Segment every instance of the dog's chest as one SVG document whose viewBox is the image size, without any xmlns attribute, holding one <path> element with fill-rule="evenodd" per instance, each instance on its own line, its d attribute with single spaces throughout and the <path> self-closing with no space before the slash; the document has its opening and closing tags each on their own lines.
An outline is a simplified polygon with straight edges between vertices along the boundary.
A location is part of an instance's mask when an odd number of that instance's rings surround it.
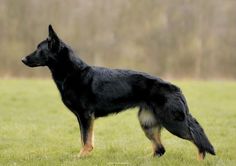
<svg viewBox="0 0 236 166">
<path fill-rule="evenodd" d="M 75 94 L 75 90 L 72 89 L 70 85 L 69 87 L 66 83 L 66 81 L 55 81 L 58 89 L 60 93 L 62 101 L 63 101 L 64 105 L 70 109 L 75 109 L 76 105 L 76 102 L 75 102 L 77 99 L 78 94 Z"/>
<path fill-rule="evenodd" d="M 61 90 L 61 95 L 63 103 L 70 109 L 77 109 L 75 108 L 79 107 L 79 102 L 80 104 L 78 94 L 76 94 L 71 90 L 63 90 L 62 92 Z"/>
<path fill-rule="evenodd" d="M 62 98 L 63 103 L 70 109 L 74 108 L 73 107 L 73 103 L 72 105 L 73 102 L 70 100 L 64 97 L 65 98 Z"/>
</svg>

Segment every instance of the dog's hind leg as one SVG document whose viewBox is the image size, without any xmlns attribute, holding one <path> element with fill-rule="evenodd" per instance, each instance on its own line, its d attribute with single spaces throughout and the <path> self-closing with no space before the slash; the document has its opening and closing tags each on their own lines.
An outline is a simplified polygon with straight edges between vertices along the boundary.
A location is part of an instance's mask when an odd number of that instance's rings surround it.
<svg viewBox="0 0 236 166">
<path fill-rule="evenodd" d="M 155 117 L 154 112 L 153 114 L 152 110 L 148 110 L 140 109 L 139 113 L 138 114 L 139 121 L 142 128 L 147 138 L 152 142 L 153 146 L 153 151 L 154 151 L 153 155 L 156 156 L 161 156 L 165 153 L 165 149 L 161 142 L 161 130 L 162 126 L 161 125 Z"/>
<path fill-rule="evenodd" d="M 79 157 L 83 157 L 88 156 L 93 149 L 94 145 L 94 135 L 93 130 L 94 116 L 84 117 L 86 116 L 78 116 L 78 119 L 80 126 L 81 139 L 82 145 L 83 146 L 81 150 L 80 149 Z"/>
</svg>

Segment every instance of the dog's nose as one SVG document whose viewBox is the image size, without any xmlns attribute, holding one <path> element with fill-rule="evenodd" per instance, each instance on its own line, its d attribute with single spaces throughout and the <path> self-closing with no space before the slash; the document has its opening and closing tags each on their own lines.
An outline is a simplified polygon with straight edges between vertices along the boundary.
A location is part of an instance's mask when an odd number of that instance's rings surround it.
<svg viewBox="0 0 236 166">
<path fill-rule="evenodd" d="M 27 61 L 26 57 L 24 57 L 20 60 L 24 63 L 28 62 Z"/>
</svg>

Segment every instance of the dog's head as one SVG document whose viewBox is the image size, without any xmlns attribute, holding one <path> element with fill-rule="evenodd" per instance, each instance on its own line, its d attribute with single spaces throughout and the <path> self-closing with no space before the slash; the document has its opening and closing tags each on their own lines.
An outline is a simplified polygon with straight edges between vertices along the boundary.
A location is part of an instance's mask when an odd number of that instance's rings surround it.
<svg viewBox="0 0 236 166">
<path fill-rule="evenodd" d="M 40 43 L 38 44 L 37 48 L 34 52 L 27 56 L 22 58 L 22 62 L 26 65 L 31 67 L 44 66 L 48 65 L 50 59 L 55 59 L 55 57 L 61 48 L 62 47 L 62 43 L 53 29 L 51 25 L 49 25 L 48 29 L 49 33 L 48 38 Z"/>
</svg>

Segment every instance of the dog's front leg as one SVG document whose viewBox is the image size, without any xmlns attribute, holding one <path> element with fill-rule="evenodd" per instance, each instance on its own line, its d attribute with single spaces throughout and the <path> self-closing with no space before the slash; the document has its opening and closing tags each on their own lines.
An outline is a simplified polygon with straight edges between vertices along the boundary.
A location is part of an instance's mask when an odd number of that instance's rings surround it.
<svg viewBox="0 0 236 166">
<path fill-rule="evenodd" d="M 93 149 L 94 145 L 94 135 L 93 130 L 94 116 L 92 115 L 81 115 L 77 117 L 79 118 L 78 119 L 80 127 L 81 138 L 82 146 L 83 146 L 79 154 L 79 157 L 83 157 L 88 156 Z"/>
</svg>

